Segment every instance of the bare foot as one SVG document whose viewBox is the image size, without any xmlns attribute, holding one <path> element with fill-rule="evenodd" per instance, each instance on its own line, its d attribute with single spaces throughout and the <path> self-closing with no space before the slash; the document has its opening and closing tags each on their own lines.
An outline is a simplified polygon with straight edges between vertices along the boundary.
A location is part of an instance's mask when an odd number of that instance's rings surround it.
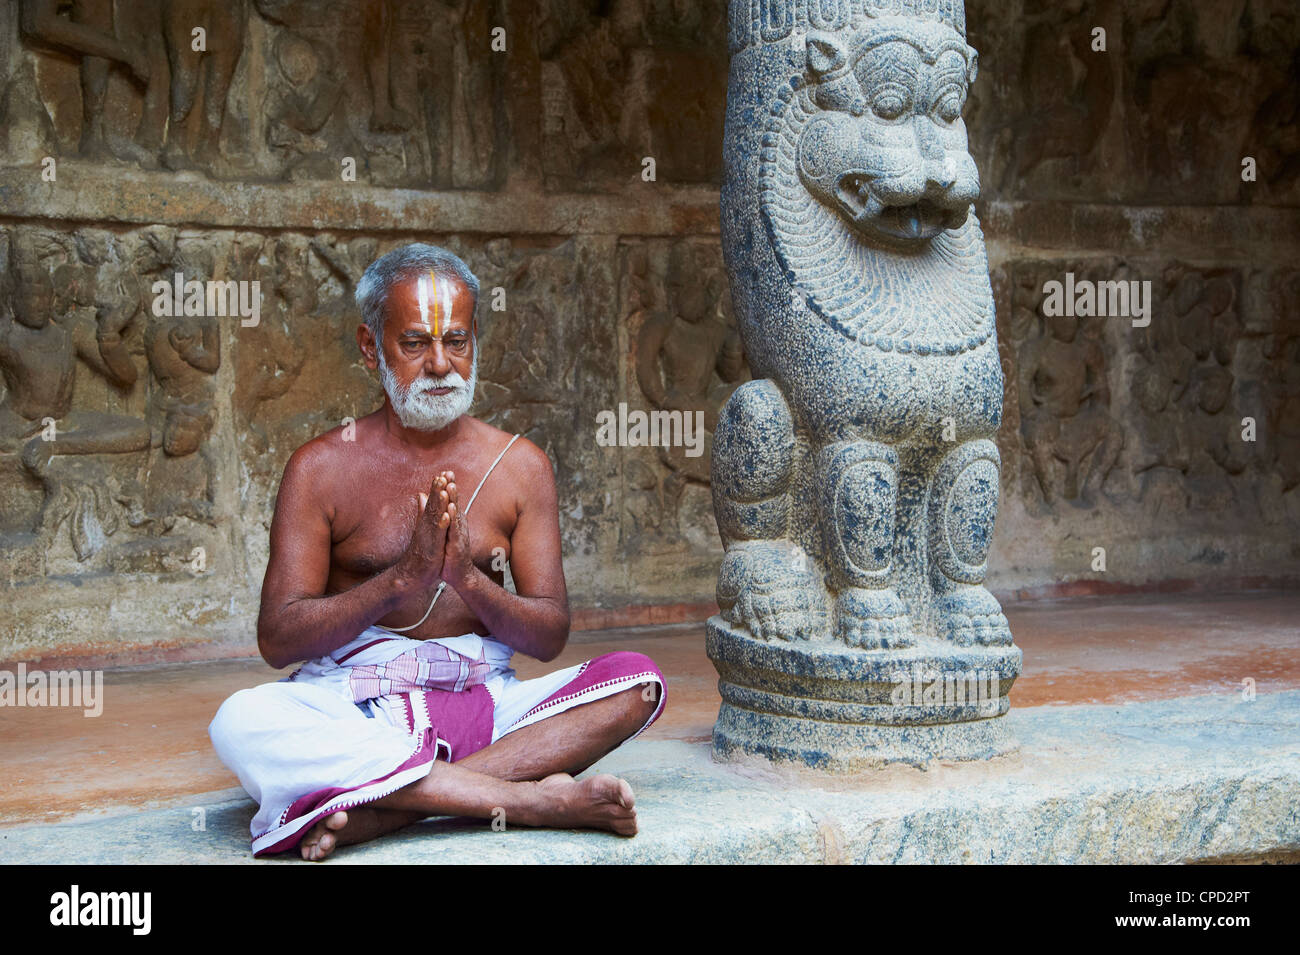
<svg viewBox="0 0 1300 955">
<path fill-rule="evenodd" d="M 540 798 L 535 820 L 528 820 L 523 824 L 564 828 L 591 828 L 608 830 L 624 836 L 633 836 L 638 832 L 632 789 L 627 782 L 611 775 L 603 774 L 579 781 L 564 773 L 557 773 L 546 777 L 537 784 Z"/>
<path fill-rule="evenodd" d="M 338 846 L 338 833 L 345 828 L 350 820 L 347 812 L 338 811 L 328 816 L 314 826 L 300 844 L 302 859 L 310 861 L 322 861 Z"/>
<path fill-rule="evenodd" d="M 633 836 L 638 832 L 632 789 L 626 781 L 604 774 L 580 781 L 565 773 L 555 773 L 529 785 L 535 787 L 529 806 L 514 811 L 510 814 L 520 825 L 560 828 L 587 828 L 607 830 L 623 836 Z M 317 822 L 300 843 L 301 858 L 310 861 L 323 861 L 340 846 L 365 842 L 425 818 L 427 814 L 420 811 L 362 807 L 336 812 Z"/>
<path fill-rule="evenodd" d="M 347 811 L 338 811 L 324 818 L 314 826 L 300 844 L 302 859 L 310 861 L 323 861 L 339 846 L 355 844 L 373 839 L 423 818 L 419 813 L 390 810 L 378 810 L 367 807 L 358 807 Z"/>
</svg>

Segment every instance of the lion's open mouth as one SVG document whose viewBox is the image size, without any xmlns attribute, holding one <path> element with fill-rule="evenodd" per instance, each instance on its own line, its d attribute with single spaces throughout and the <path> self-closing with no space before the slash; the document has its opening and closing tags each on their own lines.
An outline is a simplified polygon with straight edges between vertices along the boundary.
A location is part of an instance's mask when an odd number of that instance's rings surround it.
<svg viewBox="0 0 1300 955">
<path fill-rule="evenodd" d="M 871 177 L 862 173 L 853 172 L 841 176 L 836 185 L 837 196 L 850 218 L 861 228 L 868 228 L 899 239 L 918 241 L 933 238 L 954 225 L 952 211 L 926 199 L 906 206 L 887 206 L 871 191 Z"/>
<path fill-rule="evenodd" d="M 901 238 L 914 240 L 929 239 L 943 232 L 947 227 L 948 211 L 925 200 L 911 205 L 899 207 L 887 207 L 880 213 L 875 224 L 878 229 Z"/>
<path fill-rule="evenodd" d="M 883 207 L 870 188 L 870 177 L 861 173 L 849 173 L 840 177 L 836 185 L 837 197 L 855 221 L 861 221 L 864 216 L 873 218 L 881 212 Z"/>
</svg>

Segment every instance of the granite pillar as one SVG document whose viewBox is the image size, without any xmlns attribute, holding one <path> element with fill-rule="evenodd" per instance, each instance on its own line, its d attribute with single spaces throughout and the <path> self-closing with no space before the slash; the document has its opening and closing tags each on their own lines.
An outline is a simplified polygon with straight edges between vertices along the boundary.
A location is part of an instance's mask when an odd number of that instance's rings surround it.
<svg viewBox="0 0 1300 955">
<path fill-rule="evenodd" d="M 842 0 L 813 4 L 733 0 L 729 12 L 730 65 L 721 206 L 723 248 L 739 327 L 754 378 L 736 389 L 720 415 L 711 461 L 714 507 L 725 550 L 716 590 L 721 613 L 708 621 L 707 650 L 720 675 L 721 711 L 713 734 L 718 757 L 752 755 L 846 772 L 893 762 L 988 758 L 1015 748 L 1002 719 L 1022 661 L 998 602 L 983 585 L 999 493 L 1003 377 L 984 239 L 972 207 L 980 185 L 961 116 L 978 58 L 966 41 L 963 0 Z"/>
</svg>

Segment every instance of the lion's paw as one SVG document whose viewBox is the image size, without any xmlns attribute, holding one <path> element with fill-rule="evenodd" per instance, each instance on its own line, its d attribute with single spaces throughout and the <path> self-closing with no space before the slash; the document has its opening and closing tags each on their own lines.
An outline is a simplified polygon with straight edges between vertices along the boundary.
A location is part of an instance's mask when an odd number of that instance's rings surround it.
<svg viewBox="0 0 1300 955">
<path fill-rule="evenodd" d="M 1008 622 L 997 600 L 983 586 L 976 586 L 942 597 L 937 603 L 939 635 L 960 646 L 1009 646 L 1013 642 Z"/>
<path fill-rule="evenodd" d="M 902 601 L 893 589 L 870 590 L 861 588 L 851 588 L 842 592 L 837 599 L 836 636 L 847 645 L 865 649 L 895 649 L 911 646 L 914 642 L 910 618 Z"/>
<path fill-rule="evenodd" d="M 813 562 L 796 546 L 779 542 L 751 542 L 729 549 L 720 571 L 717 595 L 723 618 L 733 625 L 747 629 L 754 637 L 764 640 L 802 641 L 823 638 L 829 630 L 829 615 Z"/>
</svg>

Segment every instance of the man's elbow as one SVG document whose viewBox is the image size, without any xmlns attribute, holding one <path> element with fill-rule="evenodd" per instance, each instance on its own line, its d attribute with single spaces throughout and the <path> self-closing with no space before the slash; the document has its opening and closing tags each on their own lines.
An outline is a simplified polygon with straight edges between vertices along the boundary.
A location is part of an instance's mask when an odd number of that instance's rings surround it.
<svg viewBox="0 0 1300 955">
<path fill-rule="evenodd" d="M 289 664 L 285 661 L 282 661 L 278 655 L 264 644 L 259 641 L 259 652 L 264 661 L 271 667 L 278 670 L 283 668 Z"/>
<path fill-rule="evenodd" d="M 547 638 L 539 649 L 537 657 L 540 662 L 547 663 L 556 659 L 565 650 L 570 633 L 570 617 L 566 610 L 562 618 L 557 620 L 555 626 L 551 628 Z"/>
<path fill-rule="evenodd" d="M 567 640 L 539 649 L 536 657 L 540 662 L 545 663 L 551 662 L 557 658 L 563 650 Z"/>
<path fill-rule="evenodd" d="M 283 649 L 277 646 L 272 634 L 265 628 L 258 626 L 258 650 L 264 661 L 274 669 L 283 669 L 295 661 L 288 658 Z"/>
</svg>

